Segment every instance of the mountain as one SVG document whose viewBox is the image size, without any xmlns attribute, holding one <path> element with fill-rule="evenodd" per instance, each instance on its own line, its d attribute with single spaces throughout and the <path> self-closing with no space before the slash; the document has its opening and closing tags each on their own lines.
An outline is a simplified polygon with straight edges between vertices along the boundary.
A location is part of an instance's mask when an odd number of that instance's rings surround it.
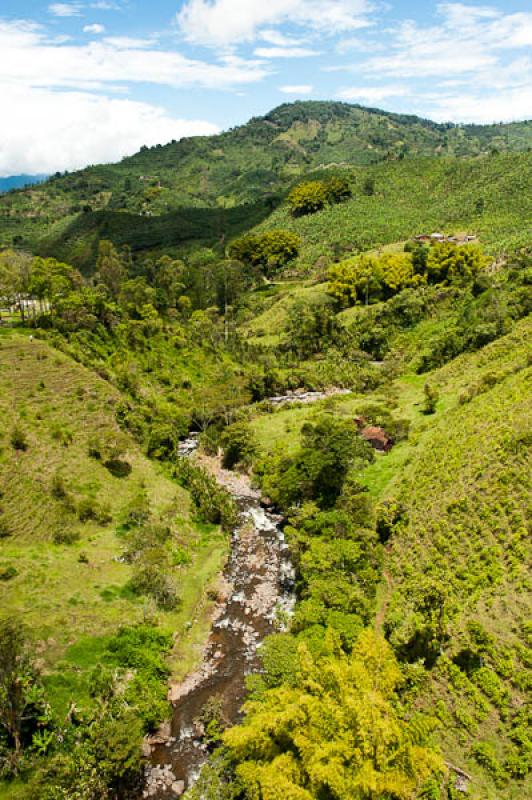
<svg viewBox="0 0 532 800">
<path fill-rule="evenodd" d="M 44 182 L 48 178 L 48 174 L 37 174 L 33 175 L 27 174 L 22 174 L 20 175 L 16 175 L 4 177 L 0 177 L 0 194 L 6 192 L 13 190 Z"/>
<path fill-rule="evenodd" d="M 26 240 L 30 246 L 44 234 L 52 233 L 52 226 L 59 221 L 69 222 L 83 212 L 103 211 L 126 212 L 151 217 L 179 211 L 186 207 L 230 208 L 270 196 L 272 202 L 300 177 L 315 169 L 342 167 L 365 167 L 386 161 L 410 160 L 421 157 L 472 158 L 493 153 L 527 151 L 532 147 L 532 121 L 482 126 L 441 124 L 413 116 L 396 114 L 337 102 L 298 102 L 279 106 L 264 117 L 253 118 L 246 124 L 215 136 L 187 138 L 151 148 L 143 147 L 138 153 L 115 164 L 98 165 L 68 174 L 55 176 L 36 187 L 0 198 L 0 244 L 22 243 Z"/>
</svg>

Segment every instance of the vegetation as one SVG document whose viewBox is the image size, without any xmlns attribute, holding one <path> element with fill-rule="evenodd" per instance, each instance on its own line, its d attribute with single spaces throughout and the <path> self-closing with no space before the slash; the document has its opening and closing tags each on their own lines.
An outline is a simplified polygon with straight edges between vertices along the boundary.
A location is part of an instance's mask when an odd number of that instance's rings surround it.
<svg viewBox="0 0 532 800">
<path fill-rule="evenodd" d="M 248 678 L 249 695 L 242 723 L 226 731 L 218 700 L 210 697 L 199 718 L 211 758 L 190 798 L 240 800 L 455 799 L 467 781 L 471 800 L 522 800 L 530 795 L 529 688 L 529 421 L 531 258 L 526 222 L 530 215 L 530 124 L 454 127 L 342 104 L 296 103 L 218 137 L 189 140 L 143 151 L 117 165 L 95 166 L 0 198 L 0 372 L 0 595 L 0 797 L 4 800 L 118 800 L 138 794 L 142 774 L 141 739 L 167 717 L 166 683 L 191 671 L 204 642 L 218 577 L 239 515 L 234 499 L 200 463 L 245 472 L 285 519 L 283 530 L 295 570 L 296 609 L 260 647 L 262 670 Z M 205 461 L 181 458 L 180 439 L 195 430 Z M 305 404 L 296 389 L 334 389 L 315 402 Z M 414 236 L 439 230 L 456 241 L 420 241 Z M 274 397 L 291 390 L 289 404 Z"/>
</svg>

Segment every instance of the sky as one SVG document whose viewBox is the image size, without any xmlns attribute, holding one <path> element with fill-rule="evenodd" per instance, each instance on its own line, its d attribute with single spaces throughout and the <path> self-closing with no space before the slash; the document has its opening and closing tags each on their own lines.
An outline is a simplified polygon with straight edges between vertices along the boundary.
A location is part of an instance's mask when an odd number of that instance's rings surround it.
<svg viewBox="0 0 532 800">
<path fill-rule="evenodd" d="M 439 3 L 429 0 L 74 0 L 57 4 L 35 0 L 0 0 L 0 176 L 70 170 L 94 163 L 114 161 L 137 151 L 143 145 L 152 145 L 191 135 L 208 135 L 242 123 L 285 102 L 297 100 L 340 100 L 393 111 L 411 113 L 439 121 L 488 123 L 532 118 L 532 0 L 494 0 Z"/>
</svg>

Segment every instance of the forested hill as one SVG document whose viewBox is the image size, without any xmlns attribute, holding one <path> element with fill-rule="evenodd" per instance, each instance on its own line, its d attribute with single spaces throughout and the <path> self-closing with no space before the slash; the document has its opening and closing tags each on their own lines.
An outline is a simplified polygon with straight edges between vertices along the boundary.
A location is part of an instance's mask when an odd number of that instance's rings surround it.
<svg viewBox="0 0 532 800">
<path fill-rule="evenodd" d="M 56 218 L 86 209 L 99 210 L 103 208 L 158 215 L 186 206 L 231 206 L 253 201 L 283 189 L 299 176 L 313 169 L 338 164 L 364 166 L 386 159 L 398 159 L 422 156 L 474 156 L 495 152 L 528 150 L 532 145 L 532 121 L 482 126 L 441 124 L 409 115 L 400 115 L 338 102 L 298 102 L 279 106 L 265 116 L 251 119 L 248 123 L 215 136 L 189 138 L 150 148 L 144 147 L 136 154 L 116 164 L 100 165 L 50 179 L 39 191 L 12 195 L 2 201 L 4 216 L 7 208 L 33 214 L 40 214 L 40 198 L 46 200 L 50 215 Z"/>
</svg>

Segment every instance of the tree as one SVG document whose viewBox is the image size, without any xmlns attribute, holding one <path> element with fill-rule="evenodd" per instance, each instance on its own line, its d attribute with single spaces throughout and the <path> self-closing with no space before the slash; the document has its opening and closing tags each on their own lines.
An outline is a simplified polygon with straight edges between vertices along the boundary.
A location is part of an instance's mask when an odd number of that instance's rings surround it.
<svg viewBox="0 0 532 800">
<path fill-rule="evenodd" d="M 113 298 L 117 299 L 122 283 L 127 277 L 127 272 L 122 259 L 111 241 L 103 240 L 99 244 L 96 271 L 97 276 L 108 289 Z"/>
<path fill-rule="evenodd" d="M 28 296 L 29 290 L 31 266 L 31 257 L 11 250 L 6 250 L 0 254 L 0 299 L 10 305 L 17 305 L 20 312 L 22 321 L 25 321 L 26 300 Z"/>
<path fill-rule="evenodd" d="M 374 459 L 373 449 L 358 434 L 354 424 L 349 421 L 338 419 L 330 415 L 323 415 L 315 425 L 307 424 L 302 428 L 302 446 L 296 455 L 292 457 L 279 456 L 261 465 L 264 491 L 277 504 L 285 510 L 296 504 L 312 499 L 322 508 L 332 508 L 342 490 L 350 466 L 356 462 L 365 463 Z"/>
<path fill-rule="evenodd" d="M 327 189 L 324 183 L 320 181 L 310 181 L 299 184 L 288 195 L 288 203 L 294 216 L 300 216 L 314 213 L 324 208 L 328 200 L 328 196 Z"/>
<path fill-rule="evenodd" d="M 443 760 L 430 746 L 430 734 L 435 721 L 418 716 L 408 722 L 401 717 L 394 702 L 395 691 L 401 681 L 401 674 L 390 646 L 372 631 L 366 630 L 360 635 L 350 656 L 342 654 L 334 638 L 329 634 L 326 640 L 326 655 L 314 659 L 304 644 L 299 647 L 299 667 L 295 673 L 295 686 L 286 685 L 263 692 L 257 699 L 247 703 L 245 723 L 226 731 L 224 739 L 237 763 L 236 771 L 248 800 L 315 800 L 326 797 L 336 800 L 410 800 L 420 792 L 429 779 L 443 776 Z"/>
<path fill-rule="evenodd" d="M 474 279 L 478 273 L 489 265 L 490 261 L 479 246 L 469 244 L 460 246 L 452 243 L 442 242 L 433 245 L 428 252 L 426 265 L 428 280 L 435 283 L 450 281 L 462 283 L 468 282 Z"/>
<path fill-rule="evenodd" d="M 327 199 L 330 204 L 339 203 L 350 198 L 352 195 L 352 191 L 346 178 L 338 176 L 333 176 L 324 183 Z"/>
<path fill-rule="evenodd" d="M 341 334 L 342 330 L 330 301 L 326 302 L 310 303 L 298 300 L 288 309 L 287 346 L 301 358 L 305 358 L 324 349 L 327 344 L 336 340 Z"/>
<path fill-rule="evenodd" d="M 15 749 L 16 758 L 20 755 L 24 744 L 23 737 L 28 728 L 33 731 L 42 719 L 46 709 L 42 690 L 38 682 L 35 668 L 30 653 L 30 648 L 25 629 L 19 620 L 4 617 L 0 622 L 0 724 L 7 734 Z"/>
<path fill-rule="evenodd" d="M 286 230 L 276 229 L 260 234 L 248 234 L 233 241 L 229 249 L 230 256 L 238 261 L 255 266 L 261 267 L 267 275 L 284 266 L 297 256 L 301 243 L 300 237 L 296 234 Z"/>
<path fill-rule="evenodd" d="M 253 457 L 257 453 L 258 445 L 256 439 L 251 428 L 244 422 L 237 422 L 227 427 L 224 431 L 221 438 L 221 443 L 223 450 L 223 466 L 228 469 L 232 469 L 238 464 L 245 466 L 249 466 Z"/>
</svg>

